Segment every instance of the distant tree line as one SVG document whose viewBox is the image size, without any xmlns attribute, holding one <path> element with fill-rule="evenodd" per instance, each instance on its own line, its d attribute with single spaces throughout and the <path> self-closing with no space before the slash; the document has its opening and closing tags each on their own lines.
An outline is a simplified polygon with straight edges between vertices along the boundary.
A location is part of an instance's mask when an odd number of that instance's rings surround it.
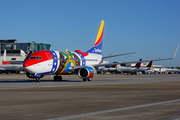
<svg viewBox="0 0 180 120">
<path fill-rule="evenodd" d="M 168 67 L 166 68 L 176 69 L 180 69 L 180 67 L 178 66 L 176 67 Z"/>
</svg>

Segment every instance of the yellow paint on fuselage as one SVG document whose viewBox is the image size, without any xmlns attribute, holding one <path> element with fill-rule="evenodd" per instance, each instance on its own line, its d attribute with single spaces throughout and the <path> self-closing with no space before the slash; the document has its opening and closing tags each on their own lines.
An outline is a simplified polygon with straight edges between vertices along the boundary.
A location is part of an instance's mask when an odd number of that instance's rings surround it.
<svg viewBox="0 0 180 120">
<path fill-rule="evenodd" d="M 76 64 L 75 60 L 71 57 L 69 53 L 64 51 L 64 53 L 68 56 L 67 59 L 67 60 L 64 67 L 60 73 L 59 74 L 63 73 L 69 63 L 73 63 L 74 66 L 76 66 Z"/>
</svg>

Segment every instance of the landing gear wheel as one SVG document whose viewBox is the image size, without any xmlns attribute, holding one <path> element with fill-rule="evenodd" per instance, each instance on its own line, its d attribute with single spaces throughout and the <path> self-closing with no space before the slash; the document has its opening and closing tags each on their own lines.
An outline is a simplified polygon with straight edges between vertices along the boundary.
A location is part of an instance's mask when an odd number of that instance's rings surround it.
<svg viewBox="0 0 180 120">
<path fill-rule="evenodd" d="M 86 79 L 83 79 L 83 81 L 86 81 Z"/>
<path fill-rule="evenodd" d="M 61 81 L 62 81 L 62 76 L 58 76 L 58 80 Z"/>
<path fill-rule="evenodd" d="M 54 81 L 57 81 L 58 77 L 59 76 L 54 76 Z"/>
<path fill-rule="evenodd" d="M 92 79 L 93 78 L 89 78 L 88 81 L 91 81 Z"/>
<path fill-rule="evenodd" d="M 40 78 L 36 78 L 36 83 L 39 82 L 40 84 Z"/>
<path fill-rule="evenodd" d="M 54 81 L 62 81 L 62 76 L 54 76 Z"/>
</svg>

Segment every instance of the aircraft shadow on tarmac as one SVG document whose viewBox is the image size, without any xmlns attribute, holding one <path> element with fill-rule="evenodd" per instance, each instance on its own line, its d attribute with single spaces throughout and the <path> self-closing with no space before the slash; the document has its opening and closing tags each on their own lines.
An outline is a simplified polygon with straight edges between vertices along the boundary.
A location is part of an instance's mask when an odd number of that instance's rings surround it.
<svg viewBox="0 0 180 120">
<path fill-rule="evenodd" d="M 3 80 L 5 81 L 0 81 L 0 83 L 34 83 L 37 81 L 33 80 Z M 48 80 L 41 80 L 41 82 L 60 82 L 58 83 L 63 82 L 84 82 L 81 80 L 64 80 L 60 81 Z"/>
</svg>

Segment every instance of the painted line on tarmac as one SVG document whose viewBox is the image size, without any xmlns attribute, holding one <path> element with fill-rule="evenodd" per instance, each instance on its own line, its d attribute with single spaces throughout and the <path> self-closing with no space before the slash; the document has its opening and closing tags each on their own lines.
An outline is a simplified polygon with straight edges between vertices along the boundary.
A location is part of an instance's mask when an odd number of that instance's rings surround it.
<svg viewBox="0 0 180 120">
<path fill-rule="evenodd" d="M 148 104 L 135 106 L 121 108 L 106 110 L 100 111 L 87 113 L 75 115 L 68 116 L 56 118 L 48 119 L 49 120 L 63 120 L 72 119 L 84 117 L 95 115 L 107 113 L 120 111 L 132 109 L 146 107 L 157 105 L 170 103 L 175 102 L 179 102 L 180 100 L 180 99 L 175 99 L 177 100 L 173 100 L 161 102 Z M 174 119 L 176 120 L 180 120 L 179 117 L 178 119 Z"/>
<path fill-rule="evenodd" d="M 175 120 L 180 120 L 180 118 L 176 118 L 178 119 L 172 119 Z"/>
</svg>

